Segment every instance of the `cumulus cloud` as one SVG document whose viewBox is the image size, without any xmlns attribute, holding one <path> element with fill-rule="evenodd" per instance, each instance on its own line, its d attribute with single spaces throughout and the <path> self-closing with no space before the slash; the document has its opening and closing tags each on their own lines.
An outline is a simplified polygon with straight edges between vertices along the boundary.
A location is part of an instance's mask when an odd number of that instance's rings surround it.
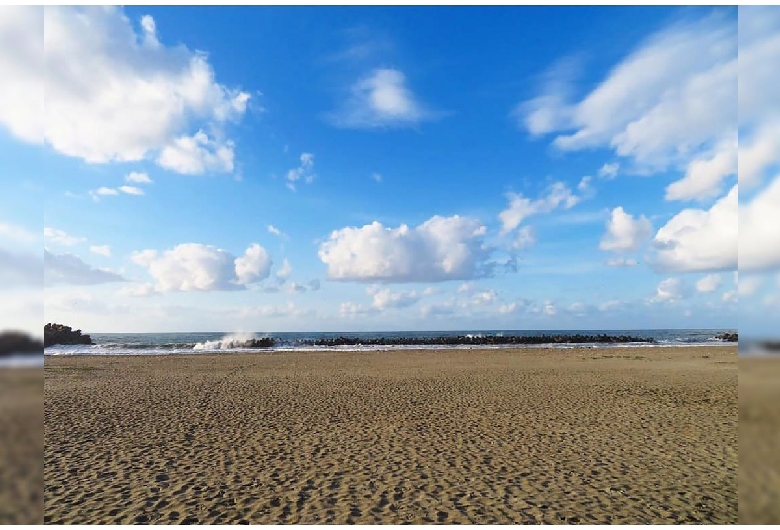
<svg viewBox="0 0 780 530">
<path fill-rule="evenodd" d="M 739 281 L 738 284 L 738 292 L 739 296 L 751 296 L 757 292 L 764 282 L 764 277 L 760 276 L 750 276 L 741 278 Z"/>
<path fill-rule="evenodd" d="M 119 273 L 106 269 L 96 269 L 87 264 L 78 257 L 70 253 L 56 254 L 44 249 L 44 281 L 46 285 L 66 284 L 77 285 L 95 285 L 99 284 L 126 281 Z"/>
<path fill-rule="evenodd" d="M 389 309 L 396 309 L 408 307 L 416 303 L 420 297 L 416 291 L 400 291 L 394 292 L 389 289 L 383 289 L 375 291 L 371 290 L 373 295 L 372 308 L 382 311 Z"/>
<path fill-rule="evenodd" d="M 72 246 L 86 241 L 86 238 L 80 237 L 72 236 L 61 230 L 48 227 L 44 227 L 44 237 L 47 242 L 65 246 Z"/>
<path fill-rule="evenodd" d="M 616 300 L 612 299 L 614 300 L 609 300 L 598 305 L 598 309 L 603 312 L 618 310 L 622 309 L 625 305 L 621 300 Z"/>
<path fill-rule="evenodd" d="M 43 264 L 41 260 L 40 254 L 11 252 L 0 248 L 0 288 L 4 289 L 11 288 L 40 286 L 43 279 Z"/>
<path fill-rule="evenodd" d="M 696 288 L 698 292 L 705 293 L 712 292 L 716 290 L 721 286 L 722 282 L 722 278 L 720 274 L 712 274 L 704 277 L 700 279 L 696 282 Z"/>
<path fill-rule="evenodd" d="M 497 293 L 493 290 L 487 290 L 480 292 L 473 295 L 470 301 L 471 305 L 485 305 L 494 303 L 498 298 Z"/>
<path fill-rule="evenodd" d="M 649 300 L 652 302 L 667 302 L 674 303 L 683 298 L 686 293 L 685 286 L 679 278 L 668 278 L 661 281 L 656 290 L 656 294 Z"/>
<path fill-rule="evenodd" d="M 165 46 L 159 37 L 154 20 L 148 15 L 136 22 L 127 18 L 122 8 L 48 6 L 44 8 L 5 9 L 0 16 L 0 62 L 5 79 L 0 90 L 0 121 L 16 138 L 36 144 L 44 140 L 56 152 L 92 163 L 137 161 L 156 158 L 169 169 L 190 173 L 207 170 L 232 170 L 233 144 L 222 137 L 226 124 L 241 119 L 246 110 L 249 93 L 219 84 L 205 54 L 187 49 L 185 45 Z M 201 128 L 215 132 L 215 138 L 207 142 L 198 141 L 203 137 L 191 134 Z M 46 106 L 43 102 L 44 83 L 46 87 Z"/>
<path fill-rule="evenodd" d="M 466 282 L 467 283 L 462 283 L 457 289 L 456 291 L 458 294 L 470 292 L 473 288 L 473 284 Z"/>
<path fill-rule="evenodd" d="M 120 296 L 129 297 L 147 297 L 157 295 L 159 295 L 159 291 L 156 290 L 154 284 L 150 283 L 138 283 L 121 289 L 116 293 Z"/>
<path fill-rule="evenodd" d="M 162 253 L 155 250 L 146 250 L 134 253 L 132 257 L 133 262 L 147 269 L 156 282 L 156 289 L 162 292 L 181 291 L 210 291 L 243 289 L 248 284 L 261 281 L 269 276 L 272 263 L 270 256 L 265 249 L 256 243 L 249 246 L 243 256 L 237 258 L 228 252 L 213 246 L 193 243 L 184 243 Z"/>
<path fill-rule="evenodd" d="M 289 277 L 292 272 L 291 266 L 288 260 L 285 258 L 283 261 L 282 265 L 276 273 L 276 276 L 281 280 L 285 280 Z"/>
<path fill-rule="evenodd" d="M 218 172 L 232 172 L 234 165 L 234 146 L 232 141 L 220 142 L 210 137 L 201 130 L 191 136 L 183 135 L 170 141 L 162 150 L 156 161 L 160 166 L 178 173 L 192 175 L 213 171 Z"/>
<path fill-rule="evenodd" d="M 269 276 L 272 263 L 271 257 L 263 247 L 255 243 L 248 247 L 244 255 L 234 260 L 236 279 L 238 284 L 244 285 L 262 280 Z"/>
<path fill-rule="evenodd" d="M 652 236 L 653 227 L 650 221 L 644 215 L 636 219 L 631 215 L 626 213 L 622 207 L 616 207 L 612 212 L 610 220 L 606 223 L 606 231 L 601 240 L 599 247 L 602 250 L 616 252 L 636 251 L 640 246 Z"/>
<path fill-rule="evenodd" d="M 523 226 L 517 230 L 511 246 L 514 250 L 525 250 L 532 247 L 536 244 L 536 237 L 533 228 L 530 226 Z"/>
<path fill-rule="evenodd" d="M 727 195 L 718 200 L 709 210 L 693 209 L 686 209 L 676 215 L 656 233 L 653 243 L 655 250 L 653 266 L 659 270 L 678 272 L 700 272 L 736 269 L 738 260 L 738 189 L 735 185 Z"/>
<path fill-rule="evenodd" d="M 132 172 L 125 176 L 126 181 L 131 183 L 148 184 L 153 182 L 146 172 Z"/>
<path fill-rule="evenodd" d="M 111 249 L 109 245 L 90 245 L 90 251 L 96 254 L 101 255 L 107 257 L 111 257 Z"/>
<path fill-rule="evenodd" d="M 89 192 L 95 202 L 100 201 L 100 197 L 107 196 L 118 196 L 120 193 L 129 195 L 138 196 L 144 195 L 144 191 L 140 188 L 133 186 L 128 186 L 124 185 L 117 188 L 101 187 L 95 190 Z"/>
<path fill-rule="evenodd" d="M 356 82 L 350 89 L 350 96 L 341 108 L 329 116 L 332 123 L 338 127 L 359 129 L 366 128 L 412 126 L 423 121 L 434 118 L 435 114 L 425 108 L 407 86 L 406 77 L 401 71 L 393 69 L 376 69 L 369 75 Z"/>
<path fill-rule="evenodd" d="M 769 270 L 780 267 L 780 209 L 780 176 L 778 176 L 764 189 L 751 200 L 739 208 L 739 269 L 745 271 Z"/>
<path fill-rule="evenodd" d="M 713 151 L 695 159 L 689 163 L 684 177 L 680 180 L 674 182 L 667 187 L 665 196 L 666 200 L 701 200 L 714 197 L 722 193 L 722 183 L 725 178 L 737 173 L 737 141 L 735 133 L 733 138 L 718 145 Z"/>
<path fill-rule="evenodd" d="M 349 227 L 333 231 L 327 241 L 320 245 L 318 256 L 327 266 L 329 279 L 387 283 L 400 282 L 429 282 L 475 278 L 490 275 L 496 265 L 487 261 L 491 251 L 484 242 L 485 227 L 476 219 L 457 216 L 449 217 L 434 216 L 418 226 L 411 228 L 404 224 L 397 228 L 387 228 L 377 221 L 359 228 Z"/>
<path fill-rule="evenodd" d="M 44 135 L 44 8 L 37 6 L 9 6 L 5 5 L 0 7 L 0 69 L 3 73 L 3 81 L 0 85 L 0 125 L 7 129 L 13 136 L 23 141 L 36 144 L 42 144 Z"/>
<path fill-rule="evenodd" d="M 620 166 L 619 162 L 613 162 L 611 163 L 606 163 L 600 168 L 598 172 L 598 176 L 605 179 L 612 179 L 616 177 L 618 173 Z"/>
<path fill-rule="evenodd" d="M 550 212 L 558 208 L 569 209 L 580 202 L 583 198 L 573 193 L 571 189 L 562 182 L 556 182 L 549 187 L 545 195 L 538 199 L 532 200 L 518 193 L 509 193 L 505 196 L 509 199 L 509 206 L 498 215 L 502 225 L 501 234 L 507 234 L 519 226 L 526 218 L 536 215 Z"/>
<path fill-rule="evenodd" d="M 311 183 L 316 176 L 313 172 L 314 160 L 314 155 L 310 153 L 302 153 L 300 156 L 300 165 L 296 168 L 290 169 L 285 176 L 287 181 L 286 186 L 294 192 L 296 189 L 296 184 L 298 181 L 302 181 L 306 183 Z"/>
</svg>

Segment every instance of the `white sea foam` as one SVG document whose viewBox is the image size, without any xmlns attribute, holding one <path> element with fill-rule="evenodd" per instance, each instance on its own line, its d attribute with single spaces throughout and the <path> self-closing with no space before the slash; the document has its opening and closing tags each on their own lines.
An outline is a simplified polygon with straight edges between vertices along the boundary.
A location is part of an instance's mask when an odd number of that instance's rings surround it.
<svg viewBox="0 0 780 530">
<path fill-rule="evenodd" d="M 244 348 L 246 343 L 259 338 L 255 333 L 233 333 L 214 341 L 205 341 L 194 345 L 193 350 L 203 351 L 226 350 L 234 350 Z"/>
</svg>

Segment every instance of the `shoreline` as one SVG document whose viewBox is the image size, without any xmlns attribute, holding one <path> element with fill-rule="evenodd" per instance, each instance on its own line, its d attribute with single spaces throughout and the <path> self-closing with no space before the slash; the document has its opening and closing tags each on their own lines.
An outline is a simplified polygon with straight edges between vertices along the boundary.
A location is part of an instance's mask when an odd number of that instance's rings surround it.
<svg viewBox="0 0 780 530">
<path fill-rule="evenodd" d="M 488 348 L 423 350 L 399 349 L 389 356 L 377 351 L 268 352 L 240 354 L 46 356 L 44 368 L 45 416 L 45 523 L 197 522 L 202 523 L 524 523 L 737 522 L 737 346 L 729 348 L 627 348 Z"/>
</svg>

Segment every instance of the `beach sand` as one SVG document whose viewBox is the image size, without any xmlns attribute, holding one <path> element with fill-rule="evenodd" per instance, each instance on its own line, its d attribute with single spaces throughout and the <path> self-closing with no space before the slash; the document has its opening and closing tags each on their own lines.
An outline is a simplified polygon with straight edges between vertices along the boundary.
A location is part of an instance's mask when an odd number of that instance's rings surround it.
<svg viewBox="0 0 780 530">
<path fill-rule="evenodd" d="M 45 521 L 55 523 L 278 523 L 616 523 L 737 522 L 738 369 L 736 347 L 692 348 L 605 348 L 339 352 L 169 356 L 45 358 Z"/>
<path fill-rule="evenodd" d="M 740 358 L 739 363 L 739 521 L 742 524 L 780 524 L 780 358 Z"/>
<path fill-rule="evenodd" d="M 42 486 L 44 478 L 43 461 L 44 450 L 43 399 L 43 372 L 41 368 L 5 368 L 0 368 L 0 524 L 39 524 L 43 522 L 43 497 Z"/>
</svg>

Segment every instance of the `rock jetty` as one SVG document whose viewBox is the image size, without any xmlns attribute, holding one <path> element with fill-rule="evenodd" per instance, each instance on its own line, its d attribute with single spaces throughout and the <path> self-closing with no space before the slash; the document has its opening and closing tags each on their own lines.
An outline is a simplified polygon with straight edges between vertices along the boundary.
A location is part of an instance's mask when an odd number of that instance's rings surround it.
<svg viewBox="0 0 780 530">
<path fill-rule="evenodd" d="M 715 338 L 722 341 L 727 342 L 738 342 L 738 333 L 720 333 L 722 334 L 718 334 Z"/>
<path fill-rule="evenodd" d="M 352 346 L 356 345 L 381 346 L 442 346 L 465 345 L 526 345 L 590 343 L 607 344 L 630 343 L 655 343 L 654 339 L 629 336 L 625 335 L 613 336 L 604 334 L 598 335 L 588 335 L 577 334 L 571 335 L 504 336 L 500 335 L 469 335 L 437 337 L 380 337 L 370 338 L 348 337 L 323 338 L 300 342 L 306 345 L 323 346 Z"/>
<path fill-rule="evenodd" d="M 90 345 L 94 344 L 89 335 L 83 335 L 81 330 L 74 330 L 70 327 L 65 325 L 48 323 L 44 328 L 44 346 L 47 347 L 54 345 Z"/>
<path fill-rule="evenodd" d="M 4 331 L 0 333 L 0 357 L 18 354 L 42 354 L 44 346 L 40 340 L 32 337 L 28 334 L 20 331 Z"/>
</svg>

